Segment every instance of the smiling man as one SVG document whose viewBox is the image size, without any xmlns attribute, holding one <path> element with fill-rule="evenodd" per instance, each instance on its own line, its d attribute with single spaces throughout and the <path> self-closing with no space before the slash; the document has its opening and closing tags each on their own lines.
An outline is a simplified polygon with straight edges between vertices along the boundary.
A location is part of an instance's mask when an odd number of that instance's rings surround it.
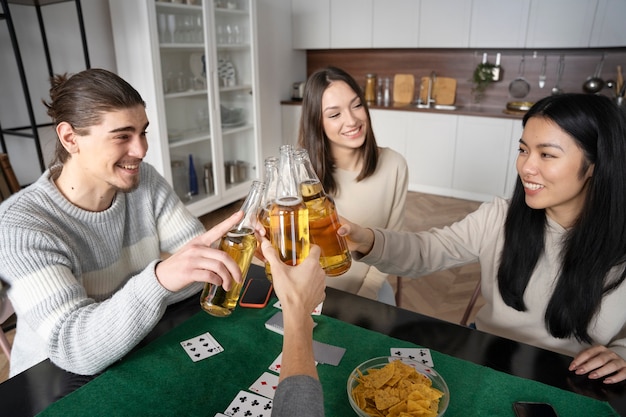
<svg viewBox="0 0 626 417">
<path fill-rule="evenodd" d="M 12 350 L 10 371 L 11 377 L 47 358 L 58 366 L 73 373 L 88 375 L 96 374 L 128 353 L 158 322 L 169 304 L 196 294 L 207 281 L 229 288 L 234 281 L 241 282 L 241 273 L 236 263 L 226 254 L 210 246 L 242 218 L 240 211 L 209 231 L 186 209 L 165 179 L 143 160 L 148 148 L 146 136 L 148 123 L 144 102 L 137 91 L 118 76 L 106 70 L 90 69 L 71 76 L 57 76 L 52 79 L 51 100 L 45 104 L 56 128 L 58 138 L 54 161 L 38 180 L 0 205 L 0 258 L 0 278 L 10 283 L 9 297 L 18 316 L 16 333 Z M 165 260 L 160 260 L 163 252 L 173 254 Z"/>
</svg>

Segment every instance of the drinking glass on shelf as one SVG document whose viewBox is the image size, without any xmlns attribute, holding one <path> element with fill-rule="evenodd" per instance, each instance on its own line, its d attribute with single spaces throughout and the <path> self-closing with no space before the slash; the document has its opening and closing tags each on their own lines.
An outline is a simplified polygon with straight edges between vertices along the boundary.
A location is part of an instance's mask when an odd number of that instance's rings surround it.
<svg viewBox="0 0 626 417">
<path fill-rule="evenodd" d="M 224 26 L 220 24 L 218 24 L 216 29 L 217 35 L 217 43 L 220 44 L 224 44 L 226 43 L 226 39 L 224 30 Z"/>
<path fill-rule="evenodd" d="M 231 44 L 233 44 L 235 39 L 234 31 L 233 30 L 232 26 L 229 24 L 227 24 L 226 27 L 226 34 L 227 38 L 226 43 Z"/>
<path fill-rule="evenodd" d="M 168 19 L 167 15 L 163 13 L 159 13 L 158 17 L 158 21 L 159 37 L 161 43 L 166 42 L 168 31 L 167 19 Z"/>
<path fill-rule="evenodd" d="M 171 43 L 175 43 L 176 41 L 175 36 L 176 38 L 176 15 L 174 14 L 169 14 L 167 17 L 167 25 L 170 37 L 170 41 Z"/>
<path fill-rule="evenodd" d="M 242 36 L 241 31 L 239 25 L 235 24 L 234 26 L 233 24 L 234 43 L 238 44 L 242 43 Z"/>
<path fill-rule="evenodd" d="M 203 26 L 202 17 L 199 15 L 197 15 L 195 20 L 194 31 L 194 38 L 195 42 L 200 43 L 204 42 L 203 41 Z"/>
</svg>

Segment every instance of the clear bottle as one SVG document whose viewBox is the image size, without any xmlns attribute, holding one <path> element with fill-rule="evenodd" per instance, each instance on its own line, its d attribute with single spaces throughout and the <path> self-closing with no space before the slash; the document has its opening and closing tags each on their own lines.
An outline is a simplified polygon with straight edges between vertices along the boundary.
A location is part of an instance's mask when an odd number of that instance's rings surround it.
<svg viewBox="0 0 626 417">
<path fill-rule="evenodd" d="M 259 212 L 259 221 L 265 228 L 266 235 L 270 240 L 270 215 L 271 207 L 276 198 L 278 177 L 279 157 L 271 156 L 266 158 L 264 164 L 265 169 L 264 178 L 266 186 Z M 265 270 L 267 278 L 272 281 L 270 264 L 266 261 L 265 266 Z"/>
<path fill-rule="evenodd" d="M 307 151 L 303 149 L 299 149 L 294 152 L 294 157 L 297 168 L 299 186 L 302 197 L 308 209 L 309 215 L 309 230 L 311 243 L 318 245 L 321 250 L 320 263 L 328 277 L 341 275 L 350 269 L 352 259 L 345 238 L 337 234 L 340 225 L 335 203 L 332 197 L 326 193 L 314 170 Z"/>
<path fill-rule="evenodd" d="M 277 184 L 277 195 L 270 211 L 270 239 L 272 244 L 278 252 L 280 259 L 288 265 L 298 265 L 308 256 L 310 247 L 308 210 L 299 192 L 296 180 L 296 175 L 291 145 L 283 145 L 280 149 L 279 176 Z"/>
<path fill-rule="evenodd" d="M 241 209 L 244 213 L 242 220 L 222 237 L 218 247 L 236 261 L 242 273 L 242 283 L 233 282 L 231 289 L 227 292 L 222 286 L 206 283 L 200 299 L 200 304 L 203 310 L 216 317 L 225 317 L 230 315 L 235 308 L 240 296 L 241 290 L 257 246 L 257 242 L 254 232 L 261 200 L 265 189 L 265 183 L 258 181 L 254 181 Z"/>
</svg>

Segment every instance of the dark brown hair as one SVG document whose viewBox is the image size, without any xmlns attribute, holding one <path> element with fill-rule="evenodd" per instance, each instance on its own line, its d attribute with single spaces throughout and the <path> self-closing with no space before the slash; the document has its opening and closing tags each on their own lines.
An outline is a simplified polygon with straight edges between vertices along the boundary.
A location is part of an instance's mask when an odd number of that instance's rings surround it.
<svg viewBox="0 0 626 417">
<path fill-rule="evenodd" d="M 334 169 L 334 161 L 330 152 L 330 142 L 323 129 L 322 99 L 323 93 L 332 82 L 343 81 L 355 92 L 365 109 L 367 121 L 367 131 L 365 141 L 359 150 L 364 161 L 362 169 L 357 178 L 357 182 L 372 175 L 376 170 L 378 159 L 378 148 L 371 125 L 371 119 L 362 90 L 353 77 L 341 69 L 334 67 L 327 67 L 313 73 L 307 80 L 304 91 L 298 141 L 298 145 L 308 151 L 313 166 L 326 192 L 336 195 L 337 185 L 333 177 Z"/>
<path fill-rule="evenodd" d="M 101 123 L 103 113 L 121 109 L 125 109 L 141 105 L 145 107 L 145 103 L 139 93 L 127 82 L 112 72 L 102 69 L 89 69 L 71 76 L 67 74 L 57 75 L 51 78 L 50 102 L 42 101 L 47 108 L 47 114 L 51 117 L 55 127 L 62 122 L 68 122 L 77 134 L 84 135 L 89 134 L 89 127 Z M 69 152 L 57 141 L 54 158 L 50 166 L 60 163 L 65 163 L 69 157 Z"/>
</svg>

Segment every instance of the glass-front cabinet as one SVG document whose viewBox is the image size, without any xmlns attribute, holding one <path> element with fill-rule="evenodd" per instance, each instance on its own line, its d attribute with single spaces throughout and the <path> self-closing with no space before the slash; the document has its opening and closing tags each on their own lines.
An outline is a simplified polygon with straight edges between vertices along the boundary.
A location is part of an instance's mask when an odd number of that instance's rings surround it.
<svg viewBox="0 0 626 417">
<path fill-rule="evenodd" d="M 254 0 L 188 0 L 184 1 L 126 0 L 110 0 L 110 4 L 118 74 L 138 89 L 145 101 L 150 124 L 148 128 L 149 151 L 146 160 L 157 168 L 171 184 L 192 213 L 199 216 L 245 196 L 253 180 L 261 176 L 262 167 L 258 110 L 256 42 L 256 13 Z"/>
</svg>

